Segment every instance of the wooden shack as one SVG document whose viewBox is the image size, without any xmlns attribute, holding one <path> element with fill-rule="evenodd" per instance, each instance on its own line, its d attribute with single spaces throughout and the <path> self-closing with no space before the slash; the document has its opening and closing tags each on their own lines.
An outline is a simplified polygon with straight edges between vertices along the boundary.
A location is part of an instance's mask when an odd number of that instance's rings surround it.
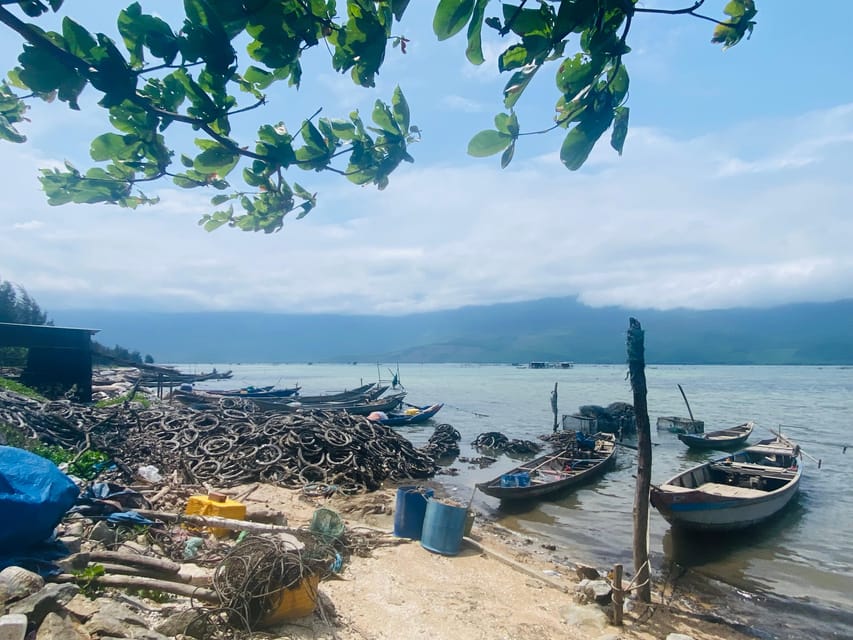
<svg viewBox="0 0 853 640">
<path fill-rule="evenodd" d="M 0 323 L 0 347 L 22 347 L 27 349 L 27 361 L 21 376 L 21 382 L 28 386 L 39 389 L 76 389 L 74 396 L 78 402 L 92 402 L 92 349 L 91 338 L 99 330 L 9 323 Z"/>
</svg>

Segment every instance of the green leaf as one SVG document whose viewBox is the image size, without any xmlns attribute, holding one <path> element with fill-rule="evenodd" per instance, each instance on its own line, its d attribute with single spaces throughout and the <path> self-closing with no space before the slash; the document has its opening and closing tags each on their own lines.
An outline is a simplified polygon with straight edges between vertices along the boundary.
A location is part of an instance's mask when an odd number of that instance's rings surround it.
<svg viewBox="0 0 853 640">
<path fill-rule="evenodd" d="M 621 156 L 628 130 L 629 112 L 629 107 L 618 107 L 614 110 L 615 114 L 611 136 L 611 145 Z"/>
<path fill-rule="evenodd" d="M 483 63 L 485 59 L 482 50 L 482 28 L 485 10 L 489 0 L 477 0 L 470 23 L 468 23 L 466 57 L 473 64 L 478 65 Z"/>
<path fill-rule="evenodd" d="M 513 112 L 509 114 L 500 113 L 496 115 L 494 121 L 498 131 L 514 137 L 518 136 L 519 131 L 519 127 L 517 115 Z"/>
<path fill-rule="evenodd" d="M 541 65 L 532 65 L 515 72 L 510 78 L 503 90 L 504 96 L 504 106 L 507 108 L 513 108 L 530 82 L 541 67 Z"/>
<path fill-rule="evenodd" d="M 470 19 L 474 10 L 475 4 L 475 0 L 440 0 L 433 21 L 433 31 L 440 41 L 451 37 L 463 29 Z"/>
<path fill-rule="evenodd" d="M 547 34 L 550 30 L 550 26 L 544 13 L 538 9 L 529 9 L 523 8 L 519 10 L 519 7 L 511 4 L 502 4 L 503 9 L 504 21 L 514 33 L 520 36 L 526 36 L 532 34 Z"/>
<path fill-rule="evenodd" d="M 601 114 L 587 114 L 583 120 L 570 130 L 563 142 L 560 153 L 560 159 L 567 168 L 574 171 L 582 167 L 596 143 L 609 126 L 613 116 L 612 112 Z"/>
<path fill-rule="evenodd" d="M 194 159 L 194 168 L 198 171 L 204 174 L 215 174 L 220 177 L 224 177 L 232 170 L 239 160 L 239 154 L 234 150 L 218 144 L 206 149 Z"/>
<path fill-rule="evenodd" d="M 510 163 L 514 155 L 515 147 L 516 147 L 515 140 L 506 148 L 506 149 L 502 155 L 501 160 L 501 168 L 506 168 Z"/>
<path fill-rule="evenodd" d="M 62 22 L 62 31 L 66 46 L 68 52 L 90 63 L 95 62 L 93 51 L 98 45 L 96 39 L 83 27 L 66 16 Z"/>
<path fill-rule="evenodd" d="M 393 135 L 401 135 L 401 130 L 394 118 L 390 109 L 383 103 L 379 100 L 376 100 L 372 114 L 372 120 L 384 131 Z"/>
<path fill-rule="evenodd" d="M 613 98 L 614 104 L 621 104 L 627 94 L 629 86 L 629 76 L 624 64 L 620 62 L 615 74 L 611 71 L 608 75 L 609 90 Z"/>
<path fill-rule="evenodd" d="M 0 115 L 0 139 L 16 143 L 21 143 L 26 142 L 27 138 L 16 130 L 5 116 Z"/>
<path fill-rule="evenodd" d="M 516 44 L 509 47 L 499 56 L 498 61 L 499 70 L 502 72 L 525 66 L 529 60 L 529 53 L 526 47 L 520 44 Z"/>
<path fill-rule="evenodd" d="M 99 136 L 92 141 L 90 148 L 90 154 L 93 160 L 98 161 L 105 161 L 113 159 L 119 156 L 125 151 L 126 147 L 124 136 L 112 133 L 106 133 Z"/>
<path fill-rule="evenodd" d="M 478 133 L 470 140 L 467 151 L 469 155 L 476 157 L 486 157 L 502 151 L 513 142 L 513 137 L 505 133 L 495 130 L 485 130 Z"/>
<path fill-rule="evenodd" d="M 410 110 L 404 95 L 399 86 L 397 86 L 392 96 L 392 106 L 394 117 L 400 132 L 405 132 L 409 130 L 410 122 Z"/>
</svg>

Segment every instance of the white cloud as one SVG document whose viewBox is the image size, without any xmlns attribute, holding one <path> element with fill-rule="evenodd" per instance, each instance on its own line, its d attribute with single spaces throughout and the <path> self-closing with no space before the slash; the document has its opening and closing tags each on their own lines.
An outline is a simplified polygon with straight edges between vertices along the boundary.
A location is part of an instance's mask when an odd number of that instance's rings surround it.
<svg viewBox="0 0 853 640">
<path fill-rule="evenodd" d="M 477 113 L 486 111 L 486 106 L 479 102 L 471 99 L 456 95 L 447 95 L 442 98 L 440 104 L 452 111 L 459 111 L 469 113 Z"/>
<path fill-rule="evenodd" d="M 848 105 L 784 120 L 751 123 L 692 139 L 678 140 L 651 128 L 633 127 L 622 158 L 601 144 L 581 172 L 566 172 L 554 154 L 516 162 L 503 172 L 496 159 L 403 167 L 384 193 L 315 174 L 293 176 L 320 195 L 320 206 L 302 221 L 289 220 L 281 233 L 270 236 L 228 230 L 206 233 L 196 225 L 201 214 L 209 210 L 207 193 L 162 188 L 160 206 L 132 211 L 90 206 L 47 207 L 36 190 L 35 168 L 43 160 L 4 145 L 0 151 L 10 171 L 0 176 L 0 185 L 8 196 L 0 220 L 0 277 L 22 284 L 47 310 L 73 306 L 163 309 L 235 309 L 393 314 L 485 303 L 577 294 L 588 305 L 711 308 L 853 298 L 853 222 L 849 215 L 853 109 Z"/>
</svg>

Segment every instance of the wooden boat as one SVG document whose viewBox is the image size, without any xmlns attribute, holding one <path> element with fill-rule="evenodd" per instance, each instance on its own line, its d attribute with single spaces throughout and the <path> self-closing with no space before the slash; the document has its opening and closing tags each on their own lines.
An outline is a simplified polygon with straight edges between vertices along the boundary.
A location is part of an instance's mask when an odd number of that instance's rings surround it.
<svg viewBox="0 0 853 640">
<path fill-rule="evenodd" d="M 731 428 L 699 434 L 688 434 L 686 433 L 678 434 L 678 438 L 691 449 L 709 450 L 720 449 L 731 449 L 743 446 L 753 431 L 755 424 L 751 421 Z"/>
<path fill-rule="evenodd" d="M 276 389 L 274 386 L 260 387 L 245 387 L 240 389 L 226 390 L 214 390 L 204 389 L 205 393 L 220 396 L 235 397 L 244 397 L 248 398 L 259 397 L 280 398 L 297 396 L 301 387 L 297 385 L 293 387 Z"/>
<path fill-rule="evenodd" d="M 388 390 L 388 385 L 382 385 L 375 383 L 371 383 L 349 390 L 336 393 L 306 396 L 300 395 L 292 400 L 304 405 L 309 404 L 322 404 L 332 402 L 351 402 L 375 400 Z"/>
<path fill-rule="evenodd" d="M 376 412 L 379 414 L 374 421 L 387 426 L 406 426 L 423 423 L 435 416 L 443 406 L 443 402 L 428 406 L 423 406 L 405 405 L 410 408 L 405 411 L 388 413 L 383 416 L 383 412 Z"/>
<path fill-rule="evenodd" d="M 671 524 L 688 529 L 725 531 L 740 529 L 760 523 L 775 515 L 784 508 L 797 493 L 802 473 L 799 447 L 786 439 L 778 437 L 764 440 L 737 453 L 698 465 L 680 473 L 659 486 L 652 486 L 650 498 L 652 504 Z"/>
<path fill-rule="evenodd" d="M 598 433 L 589 437 L 590 443 L 588 450 L 575 443 L 557 452 L 548 454 L 527 462 L 491 480 L 476 485 L 477 489 L 490 496 L 506 500 L 523 500 L 543 497 L 578 485 L 602 475 L 615 463 L 616 453 L 616 440 L 613 434 Z M 581 433 L 578 443 L 584 441 Z"/>
<path fill-rule="evenodd" d="M 704 432 L 704 422 L 699 420 L 674 416 L 659 416 L 656 422 L 657 430 L 680 434 L 684 433 L 693 434 Z"/>
<path fill-rule="evenodd" d="M 356 415 L 367 415 L 375 411 L 391 412 L 402 404 L 406 391 L 395 394 L 371 400 L 340 401 L 334 402 L 302 404 L 297 397 L 291 401 L 262 398 L 254 398 L 250 400 L 264 411 L 288 412 L 307 411 L 344 411 Z"/>
</svg>

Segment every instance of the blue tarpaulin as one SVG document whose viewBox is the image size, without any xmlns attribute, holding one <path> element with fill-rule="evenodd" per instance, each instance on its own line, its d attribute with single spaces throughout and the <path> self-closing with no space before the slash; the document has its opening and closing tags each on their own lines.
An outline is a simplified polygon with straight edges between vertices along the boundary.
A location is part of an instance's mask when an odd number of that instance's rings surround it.
<svg viewBox="0 0 853 640">
<path fill-rule="evenodd" d="M 79 491 L 75 483 L 52 462 L 35 454 L 14 447 L 0 446 L 0 535 L 0 549 L 4 555 L 16 555 L 50 539 L 55 528 L 76 501 Z"/>
</svg>

